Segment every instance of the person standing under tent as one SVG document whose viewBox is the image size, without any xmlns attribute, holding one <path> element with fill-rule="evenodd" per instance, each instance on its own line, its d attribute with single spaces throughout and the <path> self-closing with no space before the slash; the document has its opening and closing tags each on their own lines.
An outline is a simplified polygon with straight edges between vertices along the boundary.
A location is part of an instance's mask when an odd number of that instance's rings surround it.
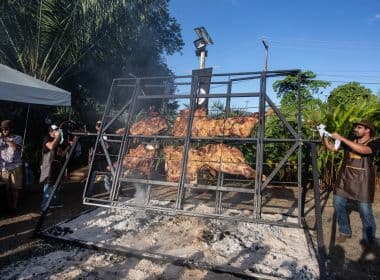
<svg viewBox="0 0 380 280">
<path fill-rule="evenodd" d="M 42 146 L 42 159 L 40 179 L 39 181 L 43 184 L 43 194 L 41 206 L 41 209 L 44 209 L 53 190 L 56 181 L 62 168 L 65 157 L 72 143 L 64 143 L 62 136 L 59 129 L 57 125 L 53 124 L 54 125 L 49 126 L 48 135 L 44 138 Z M 58 195 L 58 191 L 57 190 L 52 199 L 50 207 L 53 208 L 63 207 Z"/>
<path fill-rule="evenodd" d="M 344 151 L 344 156 L 342 165 L 334 191 L 334 206 L 339 228 L 339 235 L 337 240 L 340 244 L 352 236 L 351 228 L 349 222 L 347 210 L 347 201 L 350 200 L 356 202 L 358 206 L 362 223 L 362 239 L 360 243 L 363 247 L 373 249 L 379 245 L 376 239 L 376 225 L 372 209 L 372 204 L 374 200 L 375 184 L 375 177 L 374 156 L 379 152 L 379 141 L 373 139 L 374 133 L 374 127 L 371 121 L 363 120 L 354 124 L 354 138 L 345 138 L 337 133 L 332 133 L 332 138 L 341 141 Z M 323 137 L 323 144 L 331 151 L 335 151 L 334 144 L 329 141 L 327 137 Z"/>
<path fill-rule="evenodd" d="M 6 186 L 7 200 L 7 206 L 11 212 L 16 212 L 17 210 L 20 190 L 22 189 L 23 179 L 23 172 L 21 152 L 22 141 L 22 137 L 13 133 L 14 131 L 14 126 L 13 121 L 9 120 L 2 121 L 0 126 L 2 134 L 0 140 L 0 149 L 1 171 L 1 175 L 2 179 Z"/>
</svg>

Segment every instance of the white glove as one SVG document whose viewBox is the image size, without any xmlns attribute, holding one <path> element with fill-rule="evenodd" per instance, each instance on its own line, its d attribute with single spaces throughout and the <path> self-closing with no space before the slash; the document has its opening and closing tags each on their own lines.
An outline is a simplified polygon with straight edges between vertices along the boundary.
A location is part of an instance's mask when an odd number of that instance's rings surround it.
<svg viewBox="0 0 380 280">
<path fill-rule="evenodd" d="M 323 124 L 321 124 L 316 127 L 319 133 L 321 138 L 326 137 L 332 138 L 331 132 L 330 134 L 327 130 L 326 132 L 325 128 L 326 126 Z M 341 144 L 341 141 L 339 140 L 335 140 L 334 143 L 334 148 L 336 152 L 339 148 Z"/>
<path fill-rule="evenodd" d="M 323 124 L 321 124 L 316 127 L 319 133 L 321 138 L 325 136 L 330 137 L 331 137 L 331 134 L 325 130 L 326 126 Z"/>
</svg>

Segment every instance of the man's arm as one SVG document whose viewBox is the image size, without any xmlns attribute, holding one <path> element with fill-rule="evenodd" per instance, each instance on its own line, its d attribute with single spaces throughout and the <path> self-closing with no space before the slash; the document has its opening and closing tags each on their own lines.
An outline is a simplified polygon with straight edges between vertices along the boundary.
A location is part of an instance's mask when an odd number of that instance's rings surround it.
<svg viewBox="0 0 380 280">
<path fill-rule="evenodd" d="M 337 151 L 335 150 L 335 146 L 334 143 L 331 142 L 328 137 L 322 137 L 323 144 L 325 145 L 327 149 L 333 152 Z"/>
<path fill-rule="evenodd" d="M 346 138 L 335 132 L 331 134 L 333 138 L 339 140 L 344 143 L 349 147 L 355 152 L 361 154 L 371 154 L 373 153 L 372 149 L 368 146 L 358 143 L 356 143 Z"/>
<path fill-rule="evenodd" d="M 76 135 L 73 139 L 68 141 L 68 145 L 64 148 L 62 149 L 58 149 L 57 153 L 58 155 L 63 157 L 75 143 L 77 140 L 77 138 Z"/>
<path fill-rule="evenodd" d="M 54 134 L 54 139 L 51 141 L 46 143 L 45 146 L 49 151 L 50 149 L 50 151 L 55 149 L 58 144 L 60 140 L 60 135 L 59 131 L 55 131 Z"/>
</svg>

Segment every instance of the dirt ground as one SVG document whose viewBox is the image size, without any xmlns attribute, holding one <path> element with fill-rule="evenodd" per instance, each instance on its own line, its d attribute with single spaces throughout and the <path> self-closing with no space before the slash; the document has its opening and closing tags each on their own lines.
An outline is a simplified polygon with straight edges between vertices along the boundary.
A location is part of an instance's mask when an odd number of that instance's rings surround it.
<svg viewBox="0 0 380 280">
<path fill-rule="evenodd" d="M 332 195 L 330 193 L 326 199 L 322 200 L 323 212 L 322 216 L 323 220 L 324 239 L 327 255 L 328 279 L 380 279 L 380 251 L 371 252 L 363 250 L 359 243 L 361 236 L 361 224 L 359 214 L 354 206 L 351 207 L 350 219 L 353 232 L 353 237 L 342 244 L 335 243 L 335 237 L 338 230 L 333 218 Z M 49 252 L 68 246 L 60 243 L 49 242 L 33 237 L 33 231 L 39 216 L 39 207 L 41 194 L 38 188 L 24 191 L 21 200 L 19 213 L 12 215 L 6 213 L 4 207 L 4 190 L 0 190 L 0 197 L 3 201 L 0 202 L 0 268 L 20 260 L 26 259 L 32 256 L 44 255 Z M 82 211 L 90 208 L 81 204 L 82 200 L 83 184 L 80 177 L 71 176 L 71 180 L 65 183 L 61 191 L 61 197 L 65 207 L 59 209 L 55 209 L 46 217 L 45 226 L 52 225 L 76 215 Z M 374 213 L 377 224 L 380 225 L 380 192 L 377 190 L 374 206 Z M 296 195 L 288 190 L 276 188 L 276 192 L 283 192 L 279 196 L 285 200 Z M 310 211 L 307 216 L 308 223 L 312 228 L 314 224 L 314 211 Z M 217 276 L 209 274 L 202 279 L 216 279 Z M 316 235 L 314 231 L 313 236 L 314 242 L 316 245 Z M 195 275 L 199 276 L 204 274 L 197 273 Z M 380 235 L 378 230 L 377 236 L 379 239 Z M 309 190 L 309 196 L 313 193 Z"/>
<path fill-rule="evenodd" d="M 328 279 L 380 279 L 380 247 L 373 251 L 364 250 L 360 244 L 360 240 L 362 237 L 362 225 L 357 207 L 353 204 L 351 204 L 349 209 L 350 213 L 350 222 L 353 234 L 352 238 L 341 244 L 336 242 L 335 239 L 338 234 L 338 227 L 333 215 L 332 192 L 329 196 L 328 200 L 323 202 L 323 208 L 322 217 L 323 221 L 324 241 L 326 247 L 327 257 L 327 267 L 330 275 Z M 376 191 L 375 201 L 373 205 L 374 215 L 378 229 L 376 235 L 377 239 L 379 240 L 380 234 L 379 230 L 380 220 L 380 191 L 378 188 Z"/>
</svg>

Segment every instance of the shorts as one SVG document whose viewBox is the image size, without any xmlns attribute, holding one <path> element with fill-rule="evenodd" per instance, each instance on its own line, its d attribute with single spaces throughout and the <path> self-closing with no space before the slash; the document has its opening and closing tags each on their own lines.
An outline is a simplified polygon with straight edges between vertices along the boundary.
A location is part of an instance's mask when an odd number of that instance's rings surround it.
<svg viewBox="0 0 380 280">
<path fill-rule="evenodd" d="M 5 184 L 7 189 L 11 189 L 18 190 L 22 189 L 23 183 L 23 166 L 19 166 L 14 169 L 10 170 L 5 170 L 1 171 L 1 176 L 2 180 Z"/>
</svg>

